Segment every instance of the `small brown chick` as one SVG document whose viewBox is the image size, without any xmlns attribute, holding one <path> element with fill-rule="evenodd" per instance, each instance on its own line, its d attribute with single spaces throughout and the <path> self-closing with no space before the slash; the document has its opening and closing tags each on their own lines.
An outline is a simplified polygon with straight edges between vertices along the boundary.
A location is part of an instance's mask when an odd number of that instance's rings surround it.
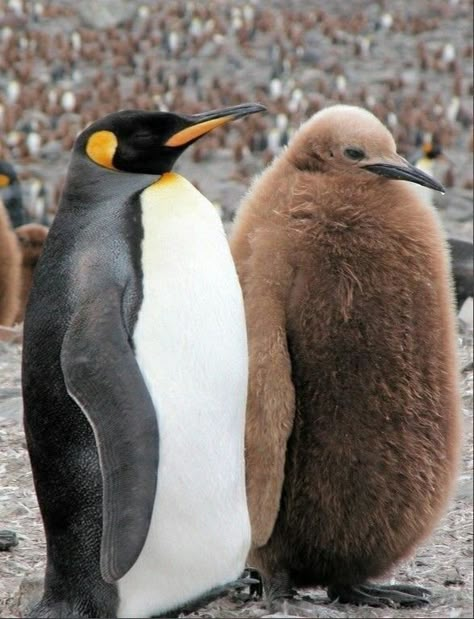
<svg viewBox="0 0 474 619">
<path fill-rule="evenodd" d="M 249 396 L 247 405 L 246 452 L 247 493 L 252 527 L 252 548 L 248 562 L 260 569 L 270 611 L 284 610 L 283 599 L 292 597 L 292 587 L 327 586 L 329 598 L 345 602 L 374 605 L 413 605 L 426 603 L 428 590 L 410 585 L 372 586 L 367 581 L 381 576 L 428 535 L 440 518 L 456 476 L 460 447 L 460 409 L 454 304 L 446 240 L 435 210 L 420 200 L 409 181 L 442 191 L 442 185 L 398 155 L 392 135 L 371 113 L 360 108 L 339 105 L 321 111 L 306 122 L 293 137 L 287 149 L 258 177 L 239 210 L 230 242 L 244 294 L 250 354 Z"/>
<path fill-rule="evenodd" d="M 17 242 L 15 235 L 11 227 L 10 219 L 2 202 L 0 200 L 0 325 L 9 327 L 14 324 L 19 304 L 20 288 L 21 284 L 20 275 L 21 254 Z"/>
<path fill-rule="evenodd" d="M 32 283 L 33 273 L 43 249 L 48 232 L 48 227 L 35 223 L 30 223 L 18 227 L 15 230 L 18 240 L 22 256 L 21 277 L 21 287 L 18 311 L 16 317 L 16 322 L 19 323 L 23 322 L 27 302 Z"/>
</svg>

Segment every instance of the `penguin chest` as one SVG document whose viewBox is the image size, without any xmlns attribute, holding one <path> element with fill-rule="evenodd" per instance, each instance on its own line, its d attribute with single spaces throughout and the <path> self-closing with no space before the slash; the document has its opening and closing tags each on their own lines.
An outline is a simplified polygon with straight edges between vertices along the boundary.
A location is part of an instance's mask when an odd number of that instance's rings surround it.
<svg viewBox="0 0 474 619">
<path fill-rule="evenodd" d="M 247 384 L 247 345 L 242 294 L 221 222 L 213 206 L 183 178 L 173 174 L 175 185 L 160 187 L 160 181 L 143 192 L 141 201 L 143 226 L 142 259 L 143 298 L 133 337 L 136 358 L 155 406 L 160 436 L 157 491 L 151 525 L 145 546 L 135 565 L 119 582 L 120 616 L 147 616 L 178 606 L 239 575 L 244 566 L 250 535 L 244 483 L 244 424 Z"/>
</svg>

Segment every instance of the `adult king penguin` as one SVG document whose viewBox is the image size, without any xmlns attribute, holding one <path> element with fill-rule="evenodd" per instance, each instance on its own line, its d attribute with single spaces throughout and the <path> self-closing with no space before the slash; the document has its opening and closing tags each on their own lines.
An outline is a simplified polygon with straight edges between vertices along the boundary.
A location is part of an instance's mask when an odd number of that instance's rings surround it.
<svg viewBox="0 0 474 619">
<path fill-rule="evenodd" d="M 40 617 L 146 617 L 177 607 L 237 577 L 242 571 L 251 538 L 245 492 L 243 440 L 247 381 L 247 347 L 242 294 L 223 228 L 215 208 L 188 181 L 171 171 L 177 158 L 195 140 L 221 124 L 265 109 L 253 103 L 190 116 L 133 110 L 114 113 L 90 125 L 76 140 L 60 205 L 35 273 L 24 325 L 23 383 L 26 436 L 37 494 L 46 533 L 47 563 L 43 598 L 30 614 Z"/>
<path fill-rule="evenodd" d="M 440 184 L 399 156 L 391 134 L 370 112 L 351 106 L 334 106 L 315 115 L 300 128 L 282 155 L 258 178 L 241 206 L 230 242 L 245 298 L 250 357 L 246 441 L 247 492 L 252 529 L 250 563 L 261 570 L 269 605 L 275 607 L 297 587 L 324 585 L 333 600 L 373 605 L 425 603 L 428 591 L 412 585 L 370 586 L 369 580 L 381 576 L 420 542 L 432 529 L 439 518 L 454 481 L 459 454 L 460 415 L 454 303 L 447 246 L 435 209 L 420 200 L 409 181 L 442 191 Z"/>
</svg>

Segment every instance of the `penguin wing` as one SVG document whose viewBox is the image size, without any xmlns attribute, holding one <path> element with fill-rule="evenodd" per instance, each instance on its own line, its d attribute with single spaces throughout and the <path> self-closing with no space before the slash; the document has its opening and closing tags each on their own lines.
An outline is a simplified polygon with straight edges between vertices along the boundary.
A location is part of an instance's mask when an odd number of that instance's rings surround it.
<svg viewBox="0 0 474 619">
<path fill-rule="evenodd" d="M 100 563 L 102 576 L 107 583 L 118 580 L 133 566 L 144 545 L 152 516 L 157 482 L 159 438 L 155 409 L 129 342 L 129 337 L 123 323 L 119 288 L 112 288 L 85 302 L 74 316 L 64 338 L 61 353 L 61 364 L 67 391 L 86 416 L 94 432 L 100 461 L 103 485 L 103 526 Z"/>
<path fill-rule="evenodd" d="M 284 246 L 284 235 L 277 253 L 274 248 L 278 243 L 279 230 L 271 230 L 268 234 L 263 232 L 255 234 L 251 246 L 251 254 L 247 264 L 247 274 L 242 281 L 246 310 L 246 317 L 249 342 L 249 388 L 246 421 L 246 472 L 247 496 L 252 529 L 252 543 L 255 548 L 266 544 L 273 530 L 279 510 L 284 479 L 287 441 L 292 431 L 295 411 L 295 392 L 291 374 L 291 360 L 287 345 L 286 322 L 286 305 L 293 274 Z"/>
</svg>

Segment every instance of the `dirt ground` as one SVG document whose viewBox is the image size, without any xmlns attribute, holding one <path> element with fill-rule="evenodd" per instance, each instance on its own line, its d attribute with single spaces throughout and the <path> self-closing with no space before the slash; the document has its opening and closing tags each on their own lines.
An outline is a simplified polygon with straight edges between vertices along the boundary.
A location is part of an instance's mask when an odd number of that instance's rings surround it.
<svg viewBox="0 0 474 619">
<path fill-rule="evenodd" d="M 473 372 L 462 374 L 465 432 L 463 459 L 456 491 L 448 510 L 431 538 L 419 548 L 411 560 L 402 564 L 386 578 L 394 582 L 416 583 L 430 588 L 434 594 L 429 607 L 413 610 L 380 609 L 327 604 L 324 591 L 310 591 L 313 598 L 314 617 L 472 617 L 473 571 L 473 529 L 472 514 L 473 492 Z M 2 378 L 0 389 L 0 477 L 2 481 L 0 492 L 0 526 L 13 530 L 18 534 L 19 545 L 10 551 L 0 553 L 0 617 L 15 617 L 39 594 L 45 559 L 44 537 L 32 481 L 21 423 L 20 374 L 21 345 L 0 343 L 0 370 Z M 190 617 L 261 617 L 267 614 L 261 602 L 254 600 L 243 601 L 236 596 L 230 595 L 186 615 Z M 459 339 L 462 366 L 472 359 L 472 330 L 467 330 Z"/>
</svg>

